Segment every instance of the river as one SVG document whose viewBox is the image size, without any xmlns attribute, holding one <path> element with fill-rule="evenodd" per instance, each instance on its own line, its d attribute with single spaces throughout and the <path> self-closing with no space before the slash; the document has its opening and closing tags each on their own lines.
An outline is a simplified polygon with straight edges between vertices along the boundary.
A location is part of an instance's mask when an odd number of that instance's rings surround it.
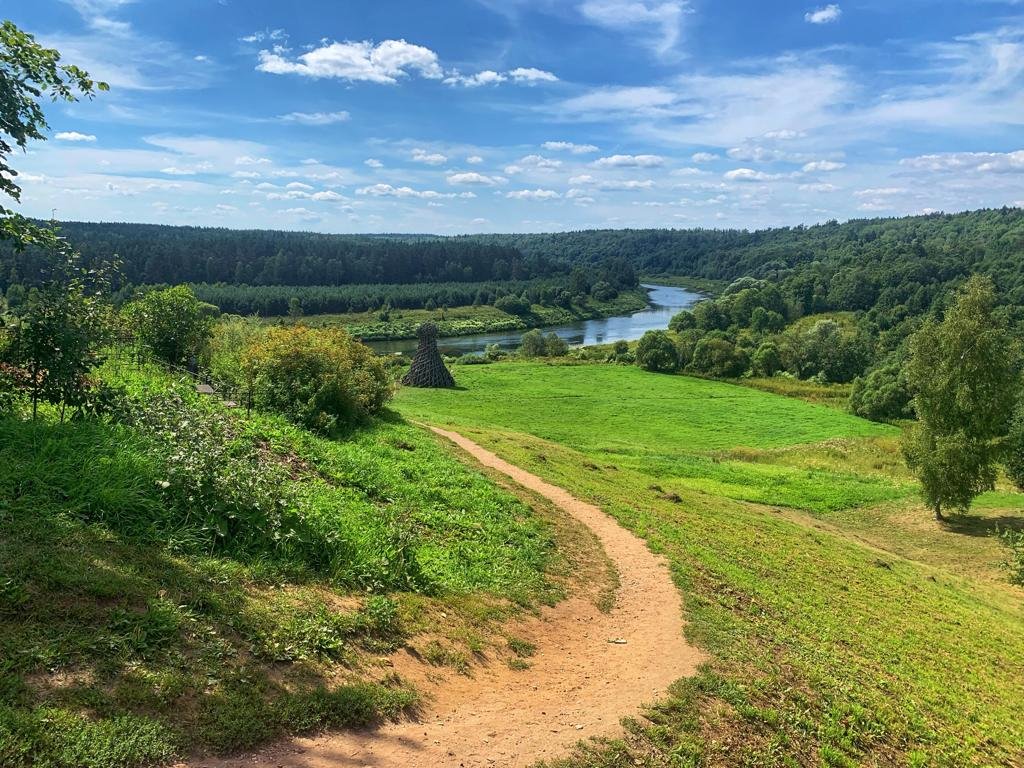
<svg viewBox="0 0 1024 768">
<path fill-rule="evenodd" d="M 611 343 L 621 340 L 632 341 L 640 338 L 648 330 L 666 330 L 670 318 L 680 310 L 691 306 L 701 299 L 700 295 L 682 288 L 649 284 L 642 285 L 648 291 L 649 305 L 646 309 L 627 315 L 580 321 L 568 324 L 542 328 L 543 333 L 554 332 L 571 346 L 581 346 Z M 494 344 L 505 350 L 512 350 L 518 347 L 524 331 L 506 331 L 439 339 L 438 346 L 443 354 L 453 356 L 483 353 L 487 346 Z M 367 344 L 380 354 L 413 353 L 417 343 L 415 339 L 389 341 L 372 341 Z"/>
</svg>

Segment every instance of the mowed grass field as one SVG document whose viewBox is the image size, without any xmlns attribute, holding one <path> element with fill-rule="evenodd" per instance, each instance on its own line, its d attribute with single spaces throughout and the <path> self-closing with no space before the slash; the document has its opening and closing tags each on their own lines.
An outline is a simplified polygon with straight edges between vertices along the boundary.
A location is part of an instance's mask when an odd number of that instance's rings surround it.
<svg viewBox="0 0 1024 768">
<path fill-rule="evenodd" d="M 904 497 L 914 492 L 907 482 L 883 471 L 886 451 L 877 447 L 895 440 L 897 430 L 821 406 L 752 389 L 689 377 L 650 374 L 632 366 L 590 365 L 503 364 L 458 369 L 460 390 L 405 391 L 400 395 L 401 409 L 412 417 L 451 419 L 451 423 L 525 432 L 578 450 L 613 465 L 632 468 L 673 482 L 678 486 L 733 498 L 823 512 L 853 505 Z M 863 463 L 879 464 L 858 472 L 844 470 L 845 460 L 832 467 L 813 467 L 787 450 L 791 446 L 837 439 L 859 439 L 855 446 Z"/>
<path fill-rule="evenodd" d="M 620 740 L 582 749 L 564 764 L 571 766 L 1024 766 L 1024 590 L 1009 585 L 998 567 L 999 545 L 988 535 L 996 525 L 1021 524 L 1020 496 L 1006 490 L 984 497 L 975 514 L 940 528 L 915 499 L 915 488 L 898 455 L 897 430 L 856 419 L 837 410 L 742 387 L 609 365 L 563 366 L 513 363 L 458 369 L 459 391 L 401 390 L 396 405 L 409 419 L 453 426 L 506 458 L 596 503 L 668 557 L 684 600 L 688 636 L 712 657 L 696 678 L 681 682 Z"/>
</svg>

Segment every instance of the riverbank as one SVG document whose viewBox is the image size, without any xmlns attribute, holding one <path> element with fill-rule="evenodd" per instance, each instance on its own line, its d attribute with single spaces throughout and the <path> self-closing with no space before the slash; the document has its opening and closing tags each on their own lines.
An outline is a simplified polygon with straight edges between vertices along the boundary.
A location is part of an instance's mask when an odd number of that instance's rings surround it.
<svg viewBox="0 0 1024 768">
<path fill-rule="evenodd" d="M 277 324 L 299 322 L 311 327 L 343 327 L 354 336 L 365 341 L 397 341 L 413 339 L 420 324 L 429 321 L 437 324 L 440 338 L 520 331 L 625 315 L 640 311 L 650 306 L 647 291 L 642 288 L 632 291 L 624 291 L 611 301 L 598 301 L 590 297 L 584 304 L 574 304 L 570 307 L 532 305 L 530 312 L 520 316 L 507 313 L 489 305 L 456 307 L 432 310 L 420 309 L 391 310 L 385 317 L 380 311 L 354 313 L 313 315 L 300 318 L 268 317 L 265 322 Z"/>
</svg>

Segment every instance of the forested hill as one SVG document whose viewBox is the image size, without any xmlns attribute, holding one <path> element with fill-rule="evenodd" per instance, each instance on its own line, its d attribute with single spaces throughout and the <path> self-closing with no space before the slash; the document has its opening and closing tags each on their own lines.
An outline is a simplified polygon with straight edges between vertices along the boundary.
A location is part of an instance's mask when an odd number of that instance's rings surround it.
<svg viewBox="0 0 1024 768">
<path fill-rule="evenodd" d="M 697 229 L 597 230 L 548 234 L 459 236 L 339 235 L 263 230 L 236 230 L 137 224 L 61 223 L 61 231 L 87 260 L 120 256 L 126 281 L 134 284 L 217 283 L 260 285 L 332 285 L 520 280 L 566 273 L 573 264 L 590 265 L 625 260 L 640 273 L 682 275 L 730 281 L 747 275 L 787 284 L 789 295 L 798 297 L 805 313 L 827 309 L 870 309 L 878 302 L 905 305 L 913 315 L 925 308 L 948 285 L 975 271 L 992 275 L 1006 300 L 1024 306 L 1024 209 L 1006 208 L 963 213 L 866 220 L 754 231 Z M 0 288 L 12 282 L 34 283 L 32 254 L 17 255 L 0 249 Z"/>
<path fill-rule="evenodd" d="M 610 255 L 625 257 L 638 271 L 648 274 L 665 273 L 730 281 L 745 276 L 779 279 L 791 274 L 801 266 L 817 263 L 815 271 L 828 274 L 846 268 L 865 268 L 879 278 L 892 271 L 915 274 L 923 281 L 944 275 L 983 271 L 991 274 L 1005 291 L 1024 285 L 1024 209 L 1002 208 L 954 214 L 934 214 L 916 217 L 863 219 L 809 226 L 775 228 L 757 231 L 693 229 L 686 230 L 654 229 L 596 230 L 547 234 L 467 236 L 456 239 L 515 248 L 527 256 L 543 254 L 545 258 L 576 263 L 598 262 Z"/>
<path fill-rule="evenodd" d="M 378 283 L 471 282 L 546 277 L 559 271 L 542 255 L 525 257 L 513 246 L 426 236 L 404 237 L 341 235 L 265 230 L 239 230 L 142 224 L 62 222 L 59 229 L 89 263 L 116 255 L 121 259 L 124 279 L 132 284 L 223 283 L 258 285 L 339 285 Z M 16 255 L 8 246 L 0 250 L 0 279 L 10 283 L 12 267 L 21 281 L 32 284 L 36 279 L 32 254 Z"/>
</svg>

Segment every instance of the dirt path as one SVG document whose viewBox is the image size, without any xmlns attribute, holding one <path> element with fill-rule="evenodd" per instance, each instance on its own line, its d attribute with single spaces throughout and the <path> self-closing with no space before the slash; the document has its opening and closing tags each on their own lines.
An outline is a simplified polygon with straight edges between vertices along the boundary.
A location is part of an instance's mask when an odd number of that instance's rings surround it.
<svg viewBox="0 0 1024 768">
<path fill-rule="evenodd" d="M 237 768 L 244 766 L 280 766 L 310 768 L 369 766 L 375 768 L 528 766 L 539 760 L 563 756 L 578 740 L 593 736 L 614 736 L 621 732 L 620 717 L 636 714 L 642 704 L 655 701 L 673 680 L 693 674 L 702 656 L 684 641 L 680 595 L 672 583 L 665 561 L 649 551 L 643 541 L 624 529 L 601 510 L 507 462 L 457 433 L 431 428 L 485 464 L 554 502 L 595 533 L 621 577 L 611 613 L 601 613 L 590 601 L 573 597 L 516 628 L 516 634 L 534 641 L 538 647 L 529 670 L 515 672 L 499 661 L 475 669 L 472 677 L 452 675 L 441 681 L 424 675 L 412 659 L 396 659 L 396 672 L 414 680 L 428 701 L 419 721 L 390 724 L 366 732 L 342 732 L 280 744 L 256 755 L 224 761 L 204 761 L 198 765 Z"/>
</svg>

